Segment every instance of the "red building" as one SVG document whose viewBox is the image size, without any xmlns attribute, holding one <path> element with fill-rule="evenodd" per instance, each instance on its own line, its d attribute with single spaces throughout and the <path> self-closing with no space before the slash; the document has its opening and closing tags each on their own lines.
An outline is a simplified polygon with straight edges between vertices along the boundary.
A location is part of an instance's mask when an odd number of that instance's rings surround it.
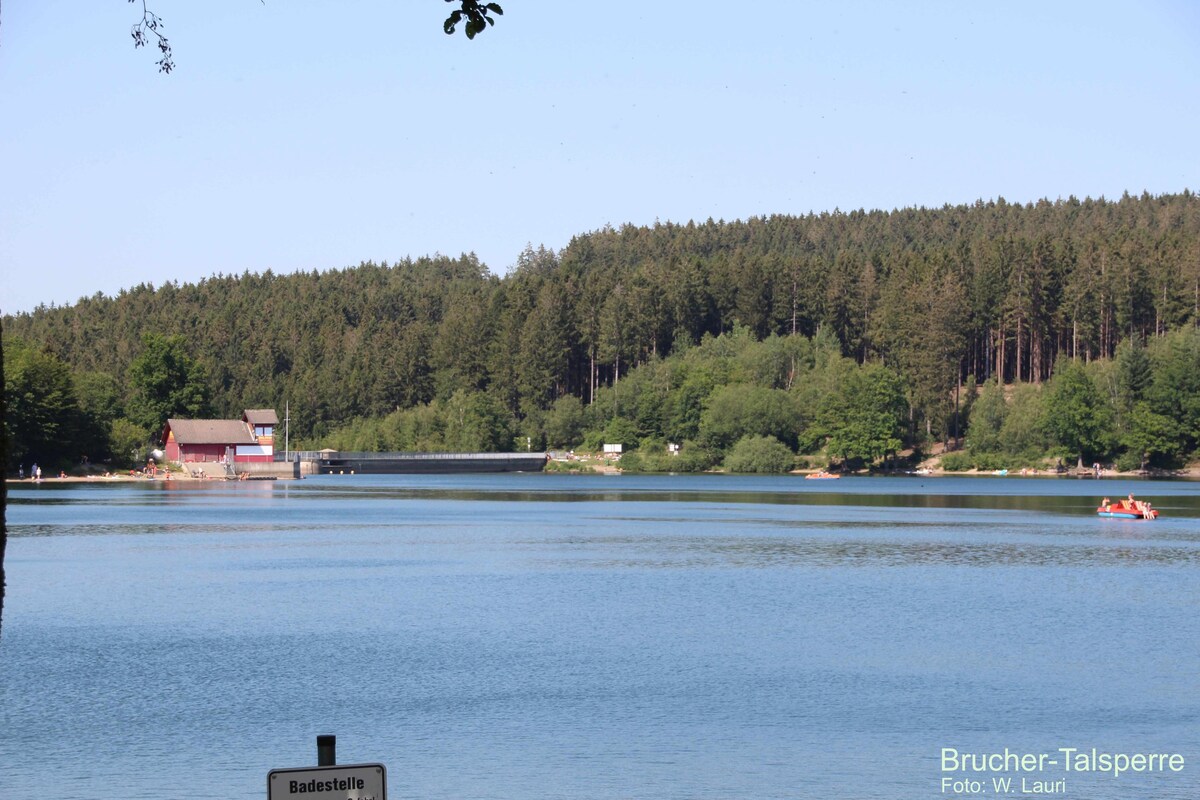
<svg viewBox="0 0 1200 800">
<path fill-rule="evenodd" d="M 241 420 L 198 420 L 168 419 L 164 433 L 165 455 L 169 461 L 184 462 L 268 463 L 274 461 L 273 444 L 273 428 L 279 421 L 273 409 L 253 409 L 245 411 Z"/>
<path fill-rule="evenodd" d="M 244 412 L 242 419 L 251 429 L 257 444 L 262 450 L 252 458 L 248 450 L 244 453 L 245 457 L 238 460 L 257 461 L 264 460 L 257 456 L 265 455 L 268 462 L 273 460 L 273 444 L 274 428 L 278 423 L 278 418 L 274 409 L 251 409 Z M 243 453 L 239 451 L 239 455 L 243 455 Z"/>
</svg>

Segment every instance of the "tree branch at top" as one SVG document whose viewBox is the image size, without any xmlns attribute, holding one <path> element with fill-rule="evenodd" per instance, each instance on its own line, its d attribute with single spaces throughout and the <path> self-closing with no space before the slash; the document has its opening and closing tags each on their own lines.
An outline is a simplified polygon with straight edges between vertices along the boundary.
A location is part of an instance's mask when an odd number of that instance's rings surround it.
<svg viewBox="0 0 1200 800">
<path fill-rule="evenodd" d="M 132 26 L 131 32 L 135 48 L 141 48 L 151 41 L 157 45 L 161 56 L 157 63 L 160 71 L 169 74 L 174 68 L 171 46 L 168 39 L 160 30 L 164 26 L 161 18 L 149 10 L 146 4 L 146 0 L 141 0 L 143 8 L 143 16 L 141 20 Z M 129 0 L 131 4 L 137 0 Z"/>
<path fill-rule="evenodd" d="M 458 25 L 465 20 L 464 31 L 468 39 L 473 39 L 478 34 L 495 24 L 494 16 L 504 15 L 500 4 L 493 2 L 482 3 L 477 0 L 444 0 L 449 3 L 457 3 L 460 7 L 451 12 L 444 22 L 443 29 L 448 36 L 454 34 Z M 170 42 L 162 31 L 164 24 L 161 17 L 148 9 L 147 0 L 140 0 L 143 8 L 143 17 L 131 27 L 131 33 L 136 49 L 152 43 L 160 50 L 160 57 L 157 63 L 160 72 L 169 74 L 175 67 Z M 127 0 L 132 4 L 139 0 Z"/>
</svg>

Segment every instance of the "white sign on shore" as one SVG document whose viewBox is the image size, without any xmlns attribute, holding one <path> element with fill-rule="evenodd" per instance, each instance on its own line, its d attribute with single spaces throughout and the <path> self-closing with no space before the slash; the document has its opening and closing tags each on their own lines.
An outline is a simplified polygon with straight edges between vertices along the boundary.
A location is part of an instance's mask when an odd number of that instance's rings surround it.
<svg viewBox="0 0 1200 800">
<path fill-rule="evenodd" d="M 267 777 L 268 800 L 386 800 L 386 769 L 383 764 L 360 764 L 271 770 Z"/>
</svg>

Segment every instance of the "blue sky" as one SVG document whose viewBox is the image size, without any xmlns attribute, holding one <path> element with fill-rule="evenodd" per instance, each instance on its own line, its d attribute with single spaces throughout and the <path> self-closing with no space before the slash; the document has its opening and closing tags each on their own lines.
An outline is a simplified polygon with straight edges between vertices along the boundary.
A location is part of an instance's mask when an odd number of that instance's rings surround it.
<svg viewBox="0 0 1200 800">
<path fill-rule="evenodd" d="M 1003 196 L 1011 201 L 1200 189 L 1200 4 L 1178 0 L 1131 2 L 908 2 L 589 3 L 506 0 L 499 24 L 472 42 L 440 32 L 449 5 L 439 1 L 149 0 L 170 34 L 178 70 L 160 76 L 152 52 L 133 50 L 128 32 L 141 6 L 118 0 L 8 0 L 0 18 L 0 310 L 11 313 L 144 283 L 193 282 L 211 274 L 326 269 L 432 253 L 474 252 L 499 275 L 509 269 L 526 243 L 560 249 L 576 234 L 612 225 L 958 203 Z"/>
</svg>

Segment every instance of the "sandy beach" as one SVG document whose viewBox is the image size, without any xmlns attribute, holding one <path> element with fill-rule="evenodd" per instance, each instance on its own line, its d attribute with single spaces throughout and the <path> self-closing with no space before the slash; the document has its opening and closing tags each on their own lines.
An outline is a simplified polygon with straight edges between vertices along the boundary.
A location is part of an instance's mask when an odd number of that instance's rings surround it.
<svg viewBox="0 0 1200 800">
<path fill-rule="evenodd" d="M 125 472 L 101 474 L 54 476 L 42 476 L 41 484 L 88 484 L 122 482 L 127 483 L 152 481 L 161 482 L 186 482 L 190 483 L 221 482 L 221 478 L 194 477 L 185 471 L 166 472 L 160 469 L 156 475 Z M 1156 470 L 1145 473 L 1104 470 L 1100 479 L 1177 478 L 1200 480 L 1200 461 L 1172 471 Z M 930 477 L 994 475 L 989 471 L 974 470 L 955 472 L 948 472 L 940 469 L 935 458 L 926 461 L 921 466 L 929 471 L 925 476 Z M 1072 472 L 1057 474 L 1050 470 L 1030 471 L 1024 474 L 1019 470 L 1014 470 L 1001 477 L 1026 477 L 1080 479 L 1081 475 Z M 618 474 L 622 472 L 618 464 L 602 461 L 588 464 L 593 472 L 605 474 Z M 6 484 L 11 487 L 16 487 L 40 484 L 36 479 L 7 477 Z M 793 470 L 791 474 L 802 475 L 818 470 Z M 846 475 L 868 475 L 866 471 Z"/>
<path fill-rule="evenodd" d="M 195 478 L 185 472 L 179 471 L 167 472 L 160 469 L 156 476 L 139 473 L 130 474 L 129 471 L 100 474 L 53 476 L 43 475 L 40 481 L 32 478 L 20 478 L 6 477 L 6 484 L 10 486 L 18 486 L 44 484 L 90 483 L 131 482 L 202 482 L 213 479 Z"/>
</svg>

